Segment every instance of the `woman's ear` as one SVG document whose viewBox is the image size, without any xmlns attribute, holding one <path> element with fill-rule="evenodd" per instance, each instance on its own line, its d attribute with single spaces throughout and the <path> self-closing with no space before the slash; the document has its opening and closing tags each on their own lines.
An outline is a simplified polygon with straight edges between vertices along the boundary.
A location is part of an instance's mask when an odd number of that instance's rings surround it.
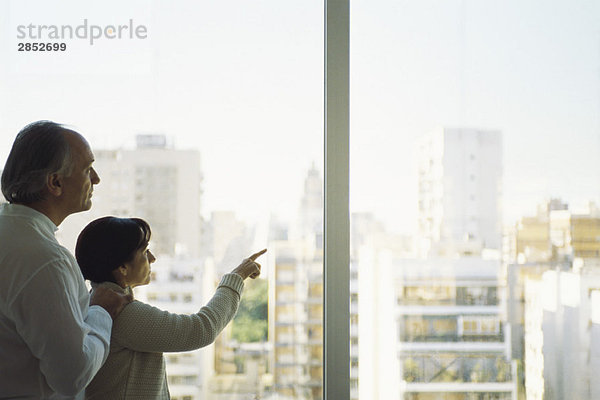
<svg viewBox="0 0 600 400">
<path fill-rule="evenodd" d="M 126 286 L 126 282 L 127 268 L 123 265 L 122 265 L 112 271 L 112 275 L 116 283 L 124 287 Z"/>
</svg>

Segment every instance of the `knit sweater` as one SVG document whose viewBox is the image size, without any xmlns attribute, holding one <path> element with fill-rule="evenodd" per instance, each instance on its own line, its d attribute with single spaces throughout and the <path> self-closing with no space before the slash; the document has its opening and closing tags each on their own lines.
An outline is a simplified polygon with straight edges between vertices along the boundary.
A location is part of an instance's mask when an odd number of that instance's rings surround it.
<svg viewBox="0 0 600 400">
<path fill-rule="evenodd" d="M 194 350 L 211 344 L 237 312 L 244 283 L 239 275 L 231 273 L 224 275 L 212 299 L 195 314 L 173 314 L 136 300 L 126 306 L 114 322 L 112 331 L 109 356 L 86 390 L 85 395 L 86 399 L 169 399 L 163 352 L 178 352 Z M 123 288 L 113 283 L 105 282 L 101 284 L 117 291 L 124 292 Z"/>
</svg>

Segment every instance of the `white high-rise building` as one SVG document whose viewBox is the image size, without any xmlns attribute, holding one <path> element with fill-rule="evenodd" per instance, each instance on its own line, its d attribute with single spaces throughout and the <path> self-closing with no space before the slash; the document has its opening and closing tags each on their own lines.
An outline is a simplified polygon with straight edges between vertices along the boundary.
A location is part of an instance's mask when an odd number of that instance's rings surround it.
<svg viewBox="0 0 600 400">
<path fill-rule="evenodd" d="M 549 270 L 538 276 L 532 275 L 525 280 L 525 385 L 527 399 L 544 399 L 548 400 L 561 399 L 573 399 L 586 400 L 597 399 L 600 392 L 600 386 L 596 378 L 600 372 L 599 356 L 600 352 L 600 265 L 597 260 L 587 261 L 576 259 L 572 271 Z"/>
<path fill-rule="evenodd" d="M 419 145 L 418 179 L 419 247 L 421 254 L 443 255 L 477 253 L 483 248 L 500 250 L 501 246 L 502 135 L 499 131 L 458 128 L 440 128 L 425 138 Z"/>
<path fill-rule="evenodd" d="M 350 355 L 351 362 L 350 379 L 350 398 L 353 400 L 365 398 L 372 399 L 383 398 L 390 393 L 394 393 L 397 370 L 393 368 L 398 362 L 395 352 L 384 348 L 395 341 L 394 302 L 395 291 L 387 264 L 374 261 L 375 257 L 408 257 L 412 256 L 412 238 L 387 232 L 383 224 L 375 218 L 373 214 L 364 212 L 351 214 L 351 230 L 350 234 L 351 248 L 350 277 Z"/>
<path fill-rule="evenodd" d="M 355 241 L 353 254 L 358 265 L 359 365 L 358 389 L 360 398 L 418 400 L 517 399 L 516 364 L 510 360 L 510 332 L 505 323 L 500 256 L 502 241 L 501 209 L 502 145 L 500 132 L 461 128 L 457 129 L 442 128 L 428 136 L 420 143 L 418 172 L 419 228 L 417 242 L 420 258 L 396 257 L 390 246 L 376 246 L 368 241 Z"/>
<path fill-rule="evenodd" d="M 198 258 L 200 252 L 201 192 L 202 176 L 200 166 L 200 153 L 196 150 L 178 150 L 168 146 L 165 135 L 137 135 L 137 148 L 112 150 L 94 149 L 95 159 L 94 167 L 101 178 L 101 183 L 95 186 L 92 200 L 94 205 L 89 212 L 76 214 L 67 219 L 59 232 L 61 240 L 69 247 L 73 247 L 77 236 L 85 224 L 98 217 L 109 215 L 121 217 L 139 217 L 148 221 L 152 229 L 152 248 L 156 255 L 166 254 L 171 256 L 180 255 Z"/>
</svg>

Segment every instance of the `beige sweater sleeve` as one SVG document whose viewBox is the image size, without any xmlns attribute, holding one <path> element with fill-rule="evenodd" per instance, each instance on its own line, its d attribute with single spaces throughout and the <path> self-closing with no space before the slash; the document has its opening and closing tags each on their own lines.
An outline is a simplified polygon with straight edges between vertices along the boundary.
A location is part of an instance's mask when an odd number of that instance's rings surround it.
<svg viewBox="0 0 600 400">
<path fill-rule="evenodd" d="M 244 283 L 241 277 L 236 274 L 225 274 L 222 279 L 214 295 L 206 306 L 202 307 L 196 314 L 174 314 L 157 308 L 139 301 L 135 301 L 126 306 L 117 318 L 113 326 L 112 337 L 117 344 L 135 351 L 146 352 L 177 352 L 194 350 L 208 345 L 212 343 L 237 312 Z"/>
</svg>

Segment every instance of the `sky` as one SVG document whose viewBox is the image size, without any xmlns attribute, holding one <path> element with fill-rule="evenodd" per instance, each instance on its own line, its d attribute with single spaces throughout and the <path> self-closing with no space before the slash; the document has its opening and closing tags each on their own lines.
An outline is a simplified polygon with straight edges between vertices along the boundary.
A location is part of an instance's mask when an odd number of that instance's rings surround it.
<svg viewBox="0 0 600 400">
<path fill-rule="evenodd" d="M 208 215 L 211 210 L 234 210 L 247 219 L 262 219 L 272 211 L 287 217 L 297 210 L 305 174 L 313 163 L 323 171 L 323 2 L 319 1 L 137 1 L 24 1 L 0 2 L 0 164 L 4 162 L 16 133 L 29 122 L 46 118 L 71 125 L 87 137 L 93 148 L 132 147 L 137 133 L 165 133 L 177 148 L 200 150 L 204 180 L 203 214 Z M 554 195 L 575 205 L 600 198 L 600 3 L 593 1 L 408 1 L 352 0 L 351 5 L 351 211 L 372 211 L 392 229 L 407 233 L 414 231 L 417 200 L 415 142 L 438 126 L 488 128 L 502 131 L 504 163 L 504 222 L 511 223 L 521 215 L 533 213 L 537 203 Z M 67 51 L 46 53 L 17 52 L 17 25 L 81 25 L 85 21 L 100 26 L 133 23 L 147 27 L 148 38 L 111 40 L 65 39 Z"/>
</svg>

